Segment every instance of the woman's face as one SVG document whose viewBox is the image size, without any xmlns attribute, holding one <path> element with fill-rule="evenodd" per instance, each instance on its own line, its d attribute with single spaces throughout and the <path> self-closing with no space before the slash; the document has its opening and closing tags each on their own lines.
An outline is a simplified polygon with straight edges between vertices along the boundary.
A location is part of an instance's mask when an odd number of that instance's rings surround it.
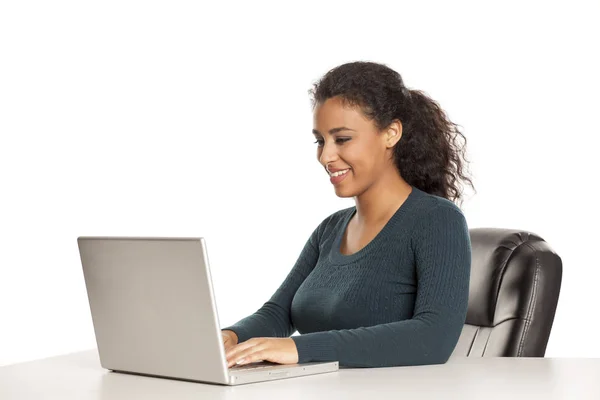
<svg viewBox="0 0 600 400">
<path fill-rule="evenodd" d="M 342 181 L 334 185 L 336 192 L 343 197 L 354 196 L 366 190 L 382 176 L 387 168 L 396 168 L 387 161 L 391 156 L 392 147 L 399 139 L 401 132 L 397 131 L 395 123 L 392 127 L 396 134 L 390 143 L 390 134 L 378 134 L 377 129 L 373 122 L 367 119 L 358 108 L 351 108 L 343 105 L 339 97 L 334 97 L 317 106 L 314 111 L 313 132 L 317 141 L 317 157 L 320 163 L 327 169 L 350 169 Z"/>
</svg>

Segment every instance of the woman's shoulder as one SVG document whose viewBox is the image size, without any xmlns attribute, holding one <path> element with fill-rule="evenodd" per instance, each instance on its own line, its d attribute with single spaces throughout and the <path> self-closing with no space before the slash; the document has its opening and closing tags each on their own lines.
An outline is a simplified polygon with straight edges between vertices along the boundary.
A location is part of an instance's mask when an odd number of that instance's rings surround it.
<svg viewBox="0 0 600 400">
<path fill-rule="evenodd" d="M 461 208 L 457 204 L 450 200 L 440 196 L 421 191 L 421 198 L 415 210 L 415 214 L 418 214 L 419 219 L 430 216 L 431 218 L 435 218 L 437 216 L 452 215 L 457 212 L 461 217 L 466 218 Z"/>
<path fill-rule="evenodd" d="M 321 221 L 315 229 L 316 234 L 320 238 L 331 233 L 341 222 L 345 218 L 354 211 L 355 206 L 345 208 L 332 212 L 321 220 Z"/>
<path fill-rule="evenodd" d="M 413 234 L 411 237 L 411 244 L 413 247 L 418 246 L 430 246 L 433 239 L 437 246 L 446 238 L 450 237 L 455 238 L 462 237 L 469 241 L 469 227 L 465 215 L 459 206 L 450 200 L 436 195 L 427 194 L 419 204 L 419 208 L 414 224 Z"/>
</svg>

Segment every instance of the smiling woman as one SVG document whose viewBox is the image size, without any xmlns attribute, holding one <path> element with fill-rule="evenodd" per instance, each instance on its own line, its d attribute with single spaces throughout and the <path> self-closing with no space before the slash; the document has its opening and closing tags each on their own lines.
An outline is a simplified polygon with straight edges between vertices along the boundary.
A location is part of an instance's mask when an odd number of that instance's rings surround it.
<svg viewBox="0 0 600 400">
<path fill-rule="evenodd" d="M 313 88 L 314 134 L 317 146 L 317 159 L 328 174 L 338 196 L 354 198 L 357 205 L 332 213 L 319 224 L 308 239 L 296 263 L 280 287 L 262 307 L 253 314 L 222 330 L 234 332 L 238 342 L 226 352 L 231 366 L 240 359 L 245 363 L 261 360 L 283 363 L 304 363 L 314 361 L 339 361 L 340 366 L 365 367 L 435 364 L 446 362 L 454 350 L 466 318 L 471 262 L 471 245 L 467 221 L 461 210 L 453 201 L 461 197 L 456 183 L 461 179 L 473 183 L 463 175 L 464 149 L 456 140 L 464 137 L 436 102 L 420 91 L 407 89 L 399 73 L 384 65 L 371 62 L 351 62 L 330 70 Z M 287 338 L 297 330 L 301 335 Z"/>
</svg>

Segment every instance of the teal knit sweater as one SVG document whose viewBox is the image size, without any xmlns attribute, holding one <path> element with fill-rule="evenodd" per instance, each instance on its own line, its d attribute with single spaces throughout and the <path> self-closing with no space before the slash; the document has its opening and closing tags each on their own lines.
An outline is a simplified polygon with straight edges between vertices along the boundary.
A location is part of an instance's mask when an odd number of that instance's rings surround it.
<svg viewBox="0 0 600 400">
<path fill-rule="evenodd" d="M 413 186 L 411 193 L 375 238 L 358 252 L 348 255 L 340 253 L 342 236 L 350 219 L 356 212 L 355 206 L 340 210 L 325 218 L 311 234 L 289 274 L 271 298 L 253 314 L 226 328 L 236 333 L 240 343 L 254 337 L 289 337 L 297 330 L 301 335 L 292 336 L 297 348 L 300 363 L 319 361 L 338 361 L 341 367 L 379 367 L 442 364 L 448 360 L 456 345 L 466 319 L 471 261 L 471 243 L 466 219 L 458 206 L 444 198 L 429 194 Z"/>
</svg>

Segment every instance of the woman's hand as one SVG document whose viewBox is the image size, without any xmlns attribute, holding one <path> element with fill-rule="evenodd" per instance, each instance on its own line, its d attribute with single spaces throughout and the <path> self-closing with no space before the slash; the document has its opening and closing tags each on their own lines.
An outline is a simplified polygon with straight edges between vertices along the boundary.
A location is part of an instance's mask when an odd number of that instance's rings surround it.
<svg viewBox="0 0 600 400">
<path fill-rule="evenodd" d="M 298 363 L 298 353 L 295 343 L 292 338 L 282 338 L 261 337 L 257 338 L 252 338 L 242 343 L 229 348 L 226 352 L 228 367 L 231 367 L 237 364 L 241 365 L 261 361 L 268 361 L 281 364 L 294 364 Z"/>
<path fill-rule="evenodd" d="M 230 330 L 223 330 L 222 332 L 221 330 L 225 351 L 226 351 L 230 348 L 235 346 L 238 342 L 238 337 L 236 333 Z"/>
</svg>

